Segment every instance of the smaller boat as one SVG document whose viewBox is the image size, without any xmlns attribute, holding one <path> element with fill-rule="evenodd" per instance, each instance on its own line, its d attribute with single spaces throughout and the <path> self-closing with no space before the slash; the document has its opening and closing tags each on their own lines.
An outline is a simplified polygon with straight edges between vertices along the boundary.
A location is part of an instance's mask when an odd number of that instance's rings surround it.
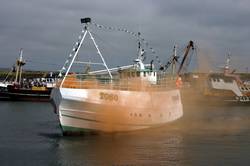
<svg viewBox="0 0 250 166">
<path fill-rule="evenodd" d="M 250 85 L 246 83 L 242 80 L 238 74 L 235 74 L 235 70 L 231 71 L 229 67 L 230 63 L 230 56 L 228 56 L 226 62 L 223 73 L 215 73 L 209 74 L 207 82 L 208 80 L 208 85 L 205 90 L 204 95 L 210 97 L 219 97 L 223 98 L 224 101 L 242 103 L 250 103 Z"/>
<path fill-rule="evenodd" d="M 211 105 L 250 105 L 250 86 L 247 81 L 245 81 L 240 78 L 240 74 L 236 74 L 235 71 L 230 69 L 230 56 L 228 56 L 226 62 L 225 66 L 223 68 L 223 72 L 216 73 L 202 74 L 188 74 L 184 75 L 183 79 L 184 81 L 184 85 L 181 89 L 181 93 L 184 105 L 186 104 L 195 103 Z M 192 98 L 188 97 L 192 94 Z"/>
<path fill-rule="evenodd" d="M 8 81 L 0 82 L 0 99 L 14 100 L 33 101 L 49 101 L 50 97 L 50 94 L 53 87 L 53 80 L 52 82 L 50 78 L 50 82 L 46 82 L 46 79 L 36 78 L 30 79 L 22 78 L 22 74 L 23 70 L 22 69 L 25 64 L 25 62 L 22 55 L 23 54 L 23 50 L 21 48 L 19 58 L 16 63 L 16 66 L 14 71 L 16 72 L 15 79 L 14 81 Z"/>
</svg>

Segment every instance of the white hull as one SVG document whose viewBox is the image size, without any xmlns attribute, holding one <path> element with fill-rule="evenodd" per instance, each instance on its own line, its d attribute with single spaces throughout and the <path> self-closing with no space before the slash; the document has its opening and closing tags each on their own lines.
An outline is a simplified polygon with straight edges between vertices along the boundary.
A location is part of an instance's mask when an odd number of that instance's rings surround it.
<svg viewBox="0 0 250 166">
<path fill-rule="evenodd" d="M 129 91 L 101 89 L 82 89 L 60 88 L 54 88 L 51 95 L 56 109 L 59 114 L 60 123 L 64 131 L 94 130 L 95 131 L 111 132 L 128 131 L 148 128 L 165 124 L 165 123 L 173 121 L 181 117 L 183 113 L 179 90 L 155 91 L 150 92 L 138 91 Z"/>
<path fill-rule="evenodd" d="M 211 84 L 212 88 L 220 90 L 231 90 L 234 94 L 238 96 L 242 96 L 242 93 L 236 81 L 234 79 L 233 81 L 228 83 L 229 82 L 225 82 L 223 79 L 219 79 L 219 81 L 215 81 L 211 80 Z"/>
</svg>

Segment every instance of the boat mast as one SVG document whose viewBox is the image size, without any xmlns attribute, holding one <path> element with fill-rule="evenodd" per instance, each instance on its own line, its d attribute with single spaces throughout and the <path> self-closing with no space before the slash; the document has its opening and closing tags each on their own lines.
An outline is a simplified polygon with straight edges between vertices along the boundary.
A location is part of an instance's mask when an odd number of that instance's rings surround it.
<svg viewBox="0 0 250 166">
<path fill-rule="evenodd" d="M 174 45 L 174 48 L 173 53 L 174 51 L 172 62 L 172 75 L 174 79 L 176 67 L 177 55 L 177 45 Z"/>
<path fill-rule="evenodd" d="M 80 41 L 81 42 L 77 44 L 76 48 L 74 48 L 75 50 L 75 52 L 68 68 L 65 74 L 61 83 L 60 88 L 62 88 L 62 86 L 72 66 L 74 62 L 76 57 L 77 57 L 78 53 L 87 34 L 89 34 L 91 39 L 93 42 L 95 46 L 95 47 L 97 50 L 98 55 L 100 56 L 104 66 L 105 66 L 106 69 L 111 79 L 112 79 L 112 76 L 110 71 L 106 64 L 106 63 L 98 47 L 98 45 L 97 45 L 93 36 L 89 30 L 89 25 L 91 22 L 91 18 L 82 18 L 81 21 L 82 24 L 84 24 L 84 28 L 83 28 L 82 32 L 84 32 L 84 34 L 81 39 Z"/>
<path fill-rule="evenodd" d="M 83 31 L 84 31 L 84 34 L 80 41 L 79 47 L 78 45 L 76 49 L 76 50 L 69 66 L 65 74 L 61 83 L 60 88 L 62 88 L 62 86 L 69 72 L 76 57 L 83 42 L 87 33 L 87 22 L 86 24 Z"/>
<path fill-rule="evenodd" d="M 107 70 L 108 73 L 112 81 L 112 75 L 108 67 L 107 66 L 105 61 L 99 49 L 97 44 L 96 44 L 95 40 L 90 31 L 87 30 L 89 34 L 90 35 L 93 42 L 98 52 L 97 52 L 100 57 L 101 57 L 103 64 Z"/>
<path fill-rule="evenodd" d="M 25 62 L 23 60 L 23 55 L 22 57 L 23 53 L 23 49 L 21 47 L 20 51 L 19 58 L 16 63 L 17 67 L 16 75 L 15 79 L 15 83 L 16 83 L 20 84 L 21 82 L 22 68 L 23 65 L 25 65 Z"/>
<path fill-rule="evenodd" d="M 142 61 L 143 61 L 143 57 L 145 53 L 144 49 L 142 49 L 141 43 L 140 32 L 138 32 L 138 55 L 137 59 L 136 59 L 133 61 L 137 63 L 137 68 L 138 66 L 139 70 L 144 70 L 145 68 L 145 67 Z"/>
<path fill-rule="evenodd" d="M 228 74 L 230 69 L 230 51 L 227 56 L 226 63 L 224 69 L 224 74 Z"/>
</svg>

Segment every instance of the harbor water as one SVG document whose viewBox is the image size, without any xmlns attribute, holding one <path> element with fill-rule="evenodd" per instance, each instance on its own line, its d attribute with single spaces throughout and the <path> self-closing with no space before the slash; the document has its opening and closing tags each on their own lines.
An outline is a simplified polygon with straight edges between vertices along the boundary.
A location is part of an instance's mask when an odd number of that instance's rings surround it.
<svg viewBox="0 0 250 166">
<path fill-rule="evenodd" d="M 156 128 L 139 131 L 109 134 L 88 134 L 81 136 L 62 136 L 57 116 L 53 111 L 53 108 L 50 103 L 20 102 L 16 102 L 0 101 L 0 124 L 1 128 L 0 137 L 0 165 L 57 165 L 62 166 L 71 165 L 116 165 L 120 166 L 135 165 L 249 165 L 250 161 L 250 107 L 244 106 L 210 106 L 184 105 L 184 116 L 180 119 L 172 123 Z"/>
</svg>

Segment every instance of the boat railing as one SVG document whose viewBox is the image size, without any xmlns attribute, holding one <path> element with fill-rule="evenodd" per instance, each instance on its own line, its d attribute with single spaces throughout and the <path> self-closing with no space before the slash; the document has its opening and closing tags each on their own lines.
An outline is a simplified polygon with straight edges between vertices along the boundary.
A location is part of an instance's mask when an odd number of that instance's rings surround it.
<svg viewBox="0 0 250 166">
<path fill-rule="evenodd" d="M 136 78 L 121 79 L 117 78 L 110 79 L 104 78 L 84 78 L 72 76 L 68 76 L 65 80 L 61 88 L 87 89 L 105 89 L 114 90 L 135 91 L 158 91 L 176 88 L 175 85 L 175 80 L 168 78 L 164 78 L 158 79 L 156 83 L 154 84 L 151 83 L 147 80 L 140 79 Z M 59 87 L 61 82 L 59 81 L 57 84 L 58 88 Z"/>
</svg>

